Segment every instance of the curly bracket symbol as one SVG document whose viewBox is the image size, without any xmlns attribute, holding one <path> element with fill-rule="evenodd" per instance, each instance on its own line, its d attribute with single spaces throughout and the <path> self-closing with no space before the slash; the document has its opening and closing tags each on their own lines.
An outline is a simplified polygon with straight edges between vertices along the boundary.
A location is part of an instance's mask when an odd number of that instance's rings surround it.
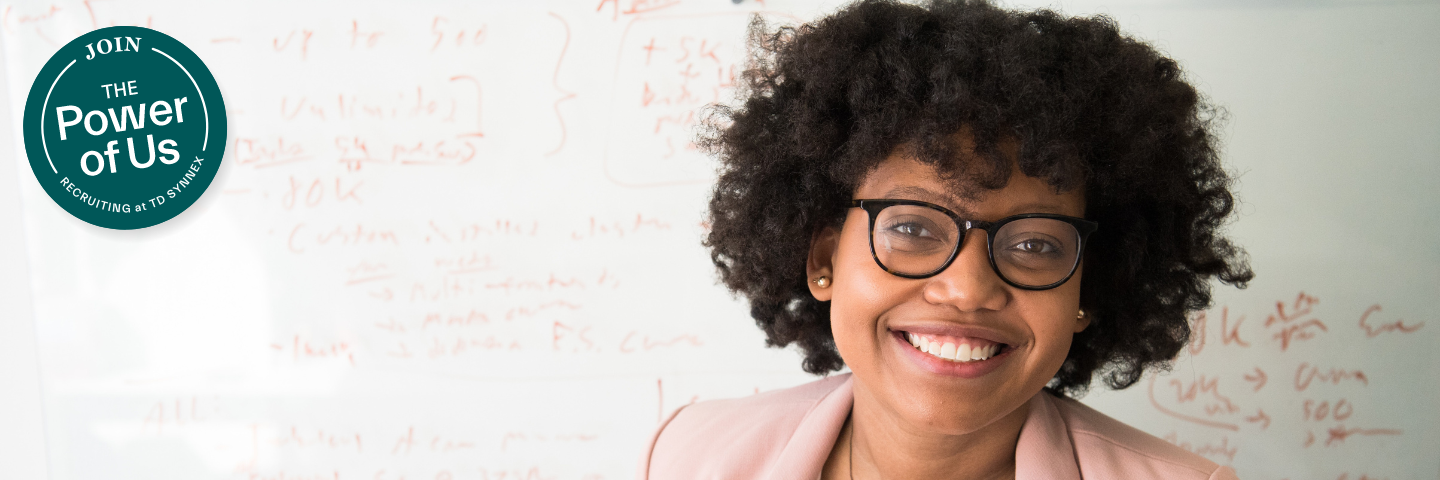
<svg viewBox="0 0 1440 480">
<path fill-rule="evenodd" d="M 556 147 L 551 151 L 545 154 L 545 156 L 550 156 L 559 152 L 563 147 L 566 141 L 567 133 L 565 122 L 560 110 L 560 105 L 563 101 L 574 99 L 577 95 L 561 88 L 558 82 L 558 76 L 566 54 L 570 40 L 570 29 L 567 22 L 559 15 L 553 12 L 549 12 L 550 15 L 560 21 L 565 30 L 565 41 L 563 45 L 552 76 L 552 87 L 563 95 L 553 103 L 553 107 L 560 129 L 560 140 Z"/>
</svg>

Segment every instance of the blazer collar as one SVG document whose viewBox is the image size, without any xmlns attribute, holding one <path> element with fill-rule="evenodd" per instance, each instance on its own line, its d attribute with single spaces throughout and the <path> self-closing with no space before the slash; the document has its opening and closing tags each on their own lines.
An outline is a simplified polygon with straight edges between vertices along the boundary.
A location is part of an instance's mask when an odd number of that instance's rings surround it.
<svg viewBox="0 0 1440 480">
<path fill-rule="evenodd" d="M 1054 399 L 1048 393 L 1041 391 L 1028 401 L 1029 412 L 1019 437 L 1016 450 L 1016 480 L 1035 480 L 1042 479 L 1065 480 L 1080 480 L 1081 477 L 1067 426 L 1054 403 Z"/>
<path fill-rule="evenodd" d="M 853 407 L 853 377 L 844 373 L 846 378 L 840 385 L 818 401 L 803 417 L 794 434 L 779 455 L 768 477 L 772 480 L 817 479 Z M 1066 424 L 1050 396 L 1042 391 L 1030 399 L 1028 416 L 1020 434 L 1016 450 L 1016 480 L 1081 480 L 1073 446 Z"/>
<path fill-rule="evenodd" d="M 846 373 L 843 383 L 823 397 L 805 414 L 792 437 L 781 452 L 768 476 L 772 480 L 818 479 L 843 426 L 851 411 L 853 404 L 853 377 Z"/>
</svg>

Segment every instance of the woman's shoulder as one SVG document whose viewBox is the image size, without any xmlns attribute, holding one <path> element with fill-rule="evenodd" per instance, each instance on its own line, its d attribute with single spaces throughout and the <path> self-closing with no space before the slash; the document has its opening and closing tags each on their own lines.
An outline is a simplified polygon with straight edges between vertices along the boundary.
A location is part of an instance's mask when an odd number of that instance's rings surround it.
<svg viewBox="0 0 1440 480">
<path fill-rule="evenodd" d="M 1121 478 L 1236 479 L 1233 470 L 1117 420 L 1075 400 L 1043 394 L 1053 404 L 1069 432 L 1079 469 L 1083 478 Z"/>
<path fill-rule="evenodd" d="M 773 475 L 777 471 L 799 468 L 808 471 L 810 463 L 822 464 L 848 414 L 853 398 L 849 393 L 849 374 L 833 376 L 800 386 L 733 399 L 705 401 L 682 407 L 660 426 L 643 456 L 639 478 L 663 479 L 670 478 L 715 478 L 755 478 Z"/>
</svg>

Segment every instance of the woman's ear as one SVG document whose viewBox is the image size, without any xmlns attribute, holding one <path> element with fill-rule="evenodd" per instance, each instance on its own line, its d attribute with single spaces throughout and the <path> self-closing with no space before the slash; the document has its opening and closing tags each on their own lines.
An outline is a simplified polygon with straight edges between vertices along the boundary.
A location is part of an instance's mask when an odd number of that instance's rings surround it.
<svg viewBox="0 0 1440 480">
<path fill-rule="evenodd" d="M 1073 333 L 1079 333 L 1086 329 L 1091 323 L 1092 319 L 1090 315 L 1082 310 L 1080 312 L 1077 316 L 1076 322 Z"/>
<path fill-rule="evenodd" d="M 822 302 L 831 301 L 834 281 L 833 266 L 834 255 L 838 246 L 839 232 L 835 227 L 827 227 L 813 235 L 806 265 L 806 271 L 807 285 L 813 297 Z"/>
</svg>

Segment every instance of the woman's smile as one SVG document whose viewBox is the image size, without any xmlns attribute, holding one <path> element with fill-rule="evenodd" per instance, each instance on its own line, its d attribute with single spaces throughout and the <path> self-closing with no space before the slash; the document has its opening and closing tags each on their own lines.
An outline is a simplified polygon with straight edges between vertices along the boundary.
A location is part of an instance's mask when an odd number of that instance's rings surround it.
<svg viewBox="0 0 1440 480">
<path fill-rule="evenodd" d="M 901 335 L 915 348 L 932 356 L 953 362 L 966 363 L 986 360 L 998 354 L 1003 344 L 975 337 L 960 337 L 919 334 L 911 332 L 895 332 Z"/>
<path fill-rule="evenodd" d="M 892 335 L 898 343 L 897 350 L 908 360 L 914 362 L 917 367 L 935 374 L 965 378 L 976 378 L 987 374 L 997 369 L 1014 349 L 1007 349 L 1005 344 L 979 337 L 921 334 L 905 331 L 892 330 Z"/>
<path fill-rule="evenodd" d="M 896 341 L 892 349 L 902 358 L 921 370 L 938 375 L 965 378 L 977 378 L 995 371 L 1006 361 L 1019 342 L 1016 336 L 994 328 L 948 322 L 919 322 L 887 325 L 890 334 Z"/>
</svg>

